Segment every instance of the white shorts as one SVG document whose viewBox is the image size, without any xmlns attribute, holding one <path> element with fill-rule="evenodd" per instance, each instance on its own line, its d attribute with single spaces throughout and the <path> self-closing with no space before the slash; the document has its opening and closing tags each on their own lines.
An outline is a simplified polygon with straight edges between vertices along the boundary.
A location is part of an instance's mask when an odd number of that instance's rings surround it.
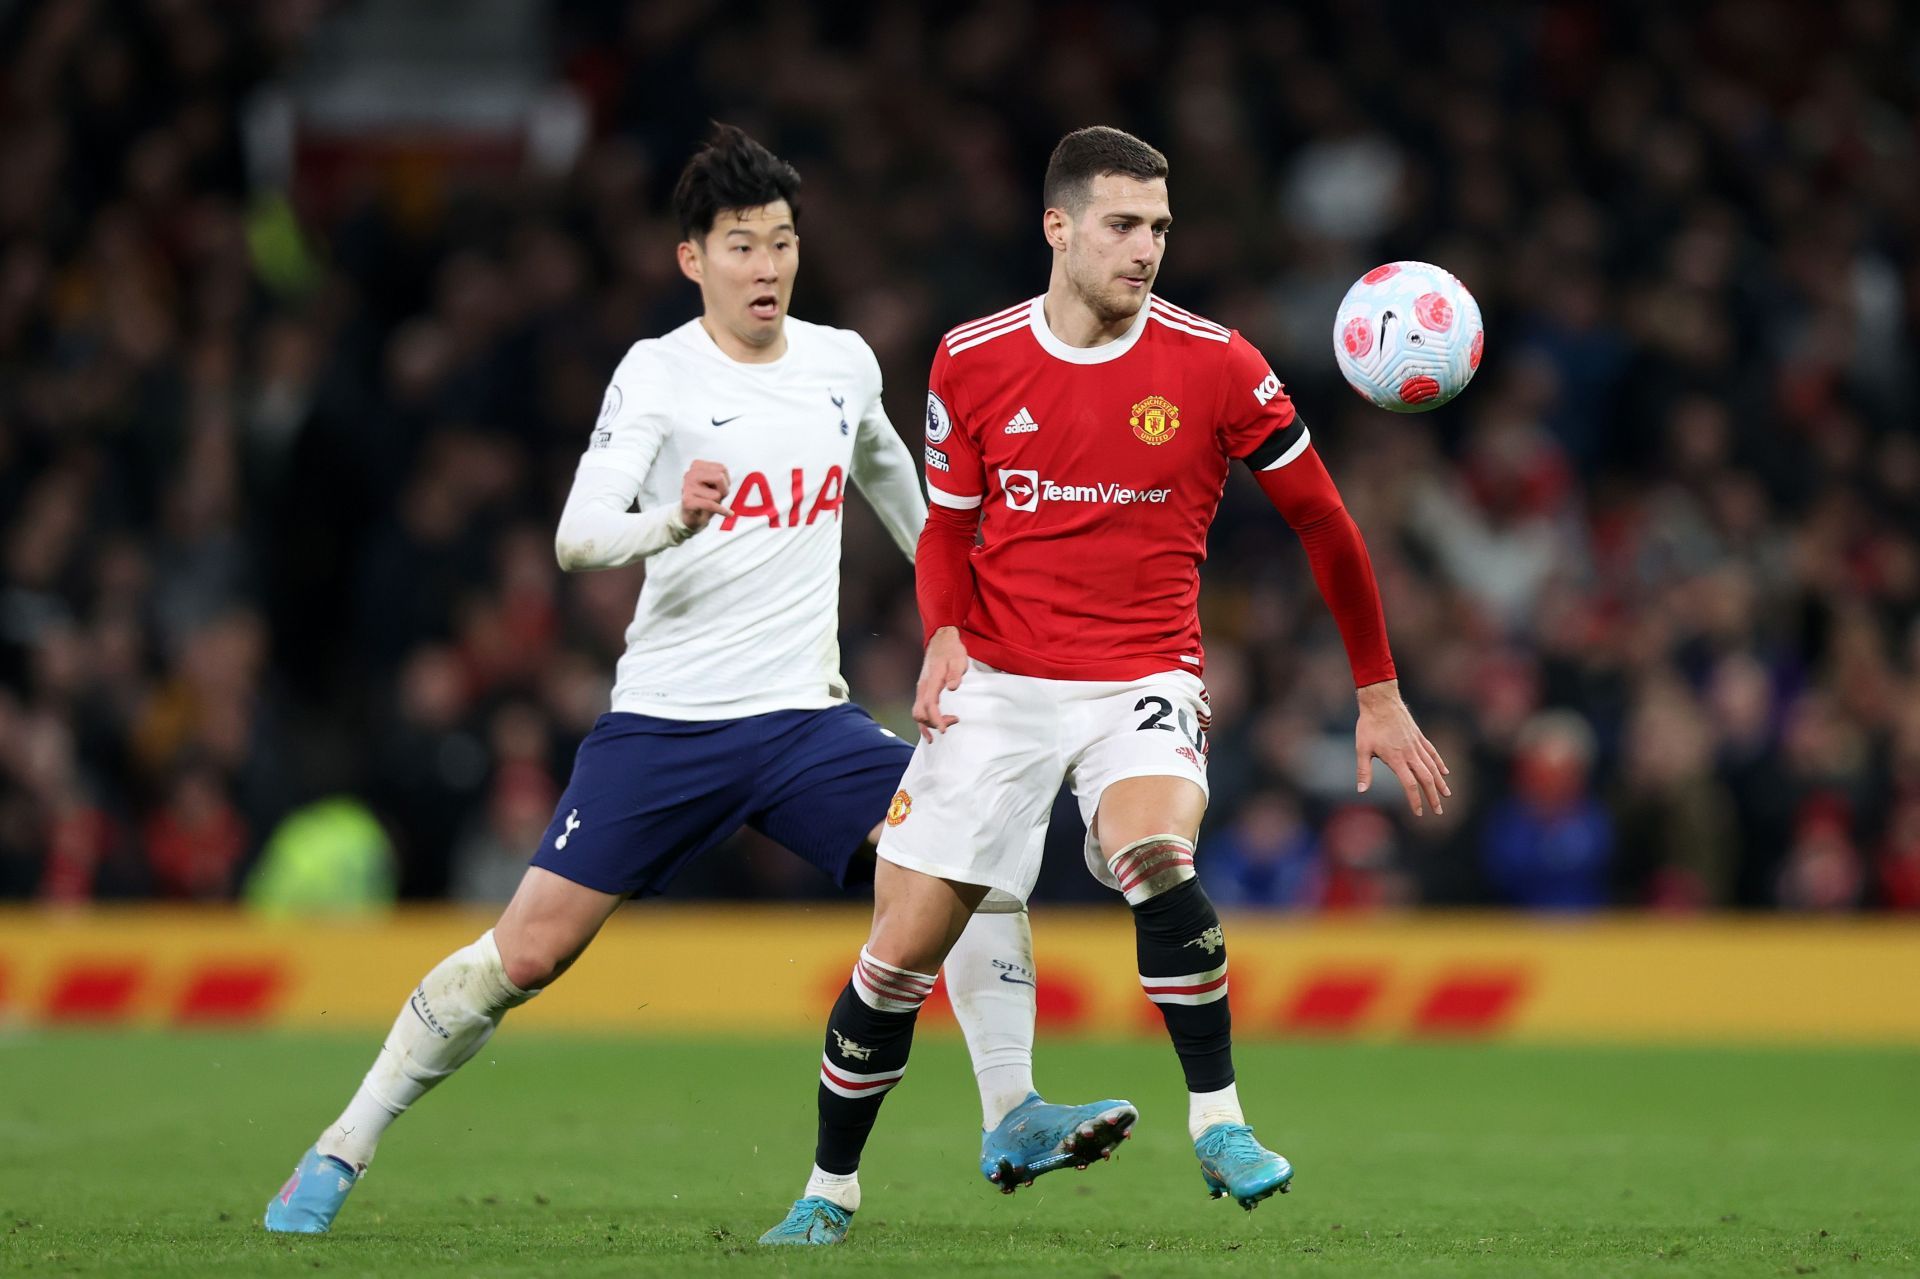
<svg viewBox="0 0 1920 1279">
<path fill-rule="evenodd" d="M 1048 679 L 1010 674 L 972 660 L 958 690 L 942 693 L 941 709 L 959 722 L 916 747 L 882 832 L 878 854 L 894 864 L 963 883 L 980 884 L 1026 901 L 1037 881 L 1051 808 L 1063 781 L 1071 785 L 1088 828 L 1086 853 L 1089 867 L 1107 886 L 1117 888 L 1093 833 L 1094 817 L 1106 786 L 1134 776 L 1171 776 L 1189 779 L 1207 793 L 1206 742 L 1210 721 L 1203 682 L 1190 672 L 1170 671 L 1135 680 L 1106 682 Z"/>
</svg>

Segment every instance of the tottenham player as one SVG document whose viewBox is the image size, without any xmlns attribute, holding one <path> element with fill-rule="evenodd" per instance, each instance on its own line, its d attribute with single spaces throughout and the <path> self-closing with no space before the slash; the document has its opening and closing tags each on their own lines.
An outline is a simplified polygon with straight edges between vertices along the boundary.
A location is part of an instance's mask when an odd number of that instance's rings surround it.
<svg viewBox="0 0 1920 1279">
<path fill-rule="evenodd" d="M 1043 230 L 1054 255 L 1047 293 L 951 331 L 935 353 L 925 429 L 931 507 L 915 569 L 927 650 L 914 712 L 922 735 L 880 845 L 874 923 L 855 975 L 830 1014 L 825 1069 L 843 1069 L 836 1042 L 860 1042 L 868 1071 L 904 1070 L 918 1001 L 900 993 L 923 990 L 989 890 L 1025 900 L 1035 881 L 1051 799 L 1064 779 L 1086 817 L 1089 867 L 1132 908 L 1141 986 L 1162 1013 L 1190 1091 L 1189 1126 L 1208 1191 L 1249 1207 L 1290 1183 L 1291 1165 L 1255 1141 L 1237 1099 L 1230 1041 L 1226 937 L 1194 870 L 1194 844 L 1207 799 L 1208 716 L 1197 614 L 1198 566 L 1231 462 L 1243 461 L 1305 545 L 1316 582 L 1340 627 L 1358 691 L 1358 786 L 1366 791 L 1375 756 L 1399 776 L 1414 812 L 1441 808 L 1448 769 L 1401 702 L 1367 550 L 1279 380 L 1242 336 L 1152 295 L 1170 224 L 1165 157 L 1139 139 L 1107 127 L 1070 133 L 1054 151 L 1045 180 Z M 846 1175 L 855 1170 L 881 1100 L 821 1094 L 816 1166 Z M 853 1202 L 802 1198 L 765 1242 L 834 1242 L 846 1233 Z M 898 977 L 879 999 L 858 974 L 876 964 Z"/>
<path fill-rule="evenodd" d="M 374 1065 L 340 1117 L 326 1128 L 265 1212 L 269 1231 L 326 1232 L 395 1117 L 478 1052 L 503 1017 L 566 971 L 625 897 L 658 893 L 688 861 L 750 824 L 844 883 L 872 875 L 871 849 L 912 749 L 847 700 L 836 642 L 841 509 L 849 481 L 858 485 L 909 557 L 926 515 L 910 455 L 883 413 L 878 362 L 859 336 L 787 316 L 798 260 L 796 172 L 737 129 L 722 126 L 687 166 L 675 191 L 681 271 L 699 286 L 704 314 L 662 338 L 636 343 L 617 369 L 561 518 L 555 544 L 561 565 L 572 572 L 649 562 L 611 704 L 578 750 L 571 781 L 526 875 L 495 927 L 427 973 L 400 1013 Z M 1136 1114 L 1124 1101 L 1069 1108 L 1040 1101 L 1031 1082 L 1034 993 L 1030 935 L 1022 901 L 985 905 L 947 966 L 952 1002 L 974 1058 L 986 1119 L 983 1167 L 1027 1178 L 1099 1155 L 1125 1135 Z M 825 1076 L 846 1095 L 882 1092 L 893 1080 L 861 1062 Z M 891 989 L 911 979 L 876 962 L 870 980 Z M 832 1194 L 858 1196 L 856 1180 L 821 1173 Z"/>
</svg>

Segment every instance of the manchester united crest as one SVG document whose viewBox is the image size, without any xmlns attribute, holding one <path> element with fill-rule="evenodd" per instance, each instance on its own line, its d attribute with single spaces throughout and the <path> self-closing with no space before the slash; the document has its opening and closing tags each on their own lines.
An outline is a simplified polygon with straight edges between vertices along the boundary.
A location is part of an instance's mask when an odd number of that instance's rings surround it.
<svg viewBox="0 0 1920 1279">
<path fill-rule="evenodd" d="M 888 808 L 885 820 L 887 825 L 891 827 L 899 826 L 910 814 L 912 803 L 911 796 L 902 788 L 893 796 Z"/>
<path fill-rule="evenodd" d="M 1173 438 L 1180 425 L 1178 408 L 1163 397 L 1154 394 L 1132 406 L 1129 423 L 1136 438 L 1150 445 L 1158 446 Z"/>
</svg>

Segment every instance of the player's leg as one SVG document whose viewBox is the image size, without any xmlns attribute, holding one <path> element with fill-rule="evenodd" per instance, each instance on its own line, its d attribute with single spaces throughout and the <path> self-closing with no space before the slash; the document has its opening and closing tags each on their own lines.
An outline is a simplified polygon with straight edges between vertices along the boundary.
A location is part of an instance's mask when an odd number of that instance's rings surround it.
<svg viewBox="0 0 1920 1279">
<path fill-rule="evenodd" d="M 967 1045 L 980 1096 L 984 1130 L 990 1133 L 1015 1109 L 1038 1097 L 1033 1068 L 1037 999 L 1036 972 L 1029 915 L 1025 904 L 1006 892 L 990 890 L 948 954 L 942 969 L 950 1004 Z M 869 842 L 876 847 L 885 828 L 883 821 L 870 832 Z"/>
<path fill-rule="evenodd" d="M 980 1167 L 982 1176 L 1006 1195 L 1050 1172 L 1069 1167 L 1084 1169 L 1111 1156 L 1112 1150 L 1130 1135 L 1139 1113 L 1131 1103 L 1116 1098 L 1075 1105 L 1045 1102 L 1033 1085 L 1033 1051 L 1037 972 L 1026 908 L 1016 898 L 996 890 L 988 895 L 949 954 L 942 970 L 950 1002 L 969 1048 L 981 1096 L 983 1133 Z"/>
<path fill-rule="evenodd" d="M 305 1233 L 327 1232 L 347 1194 L 372 1161 L 381 1136 L 401 1114 L 480 1051 L 507 1012 L 535 996 L 580 954 L 623 898 L 584 887 L 538 867 L 531 867 L 496 926 L 429 969 L 400 1011 L 375 1060 L 339 1117 L 328 1125 L 268 1207 L 264 1221 L 270 1231 Z"/>
<path fill-rule="evenodd" d="M 946 880 L 882 860 L 876 871 L 874 917 L 870 935 L 829 1017 L 817 1094 L 818 1122 L 814 1165 L 803 1194 L 783 1220 L 760 1238 L 762 1244 L 819 1244 L 840 1242 L 861 1199 L 856 1170 L 886 1093 L 904 1077 L 917 1015 L 947 954 L 968 923 L 987 888 Z"/>
<path fill-rule="evenodd" d="M 1069 773 L 1088 826 L 1088 863 L 1098 878 L 1124 895 L 1134 918 L 1138 973 L 1145 992 L 1160 1010 L 1189 1088 L 1189 1125 L 1210 1191 L 1232 1194 L 1245 1207 L 1286 1186 L 1292 1174 L 1290 1164 L 1255 1144 L 1240 1112 L 1231 1048 L 1227 941 L 1217 913 L 1194 871 L 1194 844 L 1207 801 L 1207 732 L 1210 722 L 1203 686 L 1192 674 L 1172 673 L 1124 685 L 1093 689 L 1072 710 L 1071 736 L 1083 745 Z"/>
<path fill-rule="evenodd" d="M 737 777 L 749 769 L 727 731 L 714 726 L 671 723 L 633 715 L 605 715 L 581 745 L 571 779 L 521 885 L 494 928 L 429 970 L 403 1005 L 375 1061 L 339 1118 L 325 1129 L 267 1209 L 265 1223 L 270 1231 L 326 1232 L 393 1120 L 477 1053 L 509 1010 L 533 997 L 576 959 L 627 894 L 657 891 L 685 862 L 738 825 L 745 810 L 745 790 Z"/>
<path fill-rule="evenodd" d="M 876 872 L 874 917 L 869 937 L 829 1017 L 817 1100 L 819 1111 L 815 1165 L 826 1178 L 850 1178 L 855 1172 L 884 1097 L 905 1073 L 916 1017 L 947 954 L 971 918 L 986 888 L 935 877 L 882 860 Z"/>
<path fill-rule="evenodd" d="M 1218 917 L 1193 869 L 1193 847 L 1207 799 L 1191 781 L 1173 776 L 1141 776 L 1115 781 L 1102 790 L 1092 830 L 1134 918 L 1138 972 L 1147 995 L 1159 1006 L 1189 1086 L 1195 1123 L 1214 1097 L 1230 1093 L 1234 1078 L 1227 993 L 1227 955 Z"/>
<path fill-rule="evenodd" d="M 1037 1093 L 1033 1067 L 1037 990 L 1030 921 L 1025 905 L 1007 894 L 992 891 L 987 895 L 950 952 L 943 968 L 948 997 L 968 1048 L 980 1095 L 984 1130 L 995 1129 L 1007 1115 Z"/>
<path fill-rule="evenodd" d="M 1230 1194 L 1246 1209 L 1291 1183 L 1291 1164 L 1257 1144 L 1241 1112 L 1232 1060 L 1227 944 L 1218 914 L 1193 870 L 1194 842 L 1205 807 L 1206 793 L 1188 777 L 1137 776 L 1109 783 L 1099 798 L 1093 828 L 1100 849 L 1107 850 L 1106 869 L 1125 895 L 1134 917 L 1138 971 L 1145 993 L 1159 1007 L 1185 1074 L 1190 1100 L 1189 1125 L 1208 1189 L 1216 1198 Z"/>
<path fill-rule="evenodd" d="M 527 1001 L 561 974 L 581 954 L 623 898 L 587 887 L 532 865 L 494 928 L 434 966 L 423 978 L 401 1012 L 355 1097 L 317 1143 L 318 1151 L 363 1169 L 371 1162 L 380 1136 L 393 1120 L 477 1053 L 509 1010 Z"/>
</svg>

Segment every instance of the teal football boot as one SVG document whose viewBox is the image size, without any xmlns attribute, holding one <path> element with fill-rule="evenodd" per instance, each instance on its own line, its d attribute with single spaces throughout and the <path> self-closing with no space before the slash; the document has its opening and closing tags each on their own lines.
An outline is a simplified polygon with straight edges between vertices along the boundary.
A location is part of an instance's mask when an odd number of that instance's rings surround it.
<svg viewBox="0 0 1920 1279">
<path fill-rule="evenodd" d="M 832 1245 L 844 1241 L 853 1213 L 823 1198 L 810 1196 L 796 1201 L 784 1219 L 761 1236 L 758 1241 L 761 1245 Z"/>
<path fill-rule="evenodd" d="M 1110 1159 L 1114 1148 L 1129 1136 L 1139 1114 L 1131 1103 L 1111 1099 L 1077 1106 L 1048 1103 L 1032 1092 L 991 1131 L 984 1133 L 980 1168 L 983 1176 L 1007 1195 L 1022 1185 L 1031 1185 L 1038 1176 L 1069 1166 L 1084 1169 L 1096 1160 Z"/>
<path fill-rule="evenodd" d="M 321 1155 L 311 1147 L 301 1158 L 291 1176 L 266 1207 L 263 1224 L 271 1232 L 316 1234 L 327 1233 L 347 1196 L 360 1179 L 360 1173 L 338 1158 Z"/>
<path fill-rule="evenodd" d="M 1229 1196 L 1250 1212 L 1257 1203 L 1275 1193 L 1287 1193 L 1293 1176 L 1293 1168 L 1285 1158 L 1264 1148 L 1254 1139 L 1251 1128 L 1244 1124 L 1220 1123 L 1208 1127 L 1194 1143 L 1209 1194 L 1214 1198 Z"/>
</svg>

